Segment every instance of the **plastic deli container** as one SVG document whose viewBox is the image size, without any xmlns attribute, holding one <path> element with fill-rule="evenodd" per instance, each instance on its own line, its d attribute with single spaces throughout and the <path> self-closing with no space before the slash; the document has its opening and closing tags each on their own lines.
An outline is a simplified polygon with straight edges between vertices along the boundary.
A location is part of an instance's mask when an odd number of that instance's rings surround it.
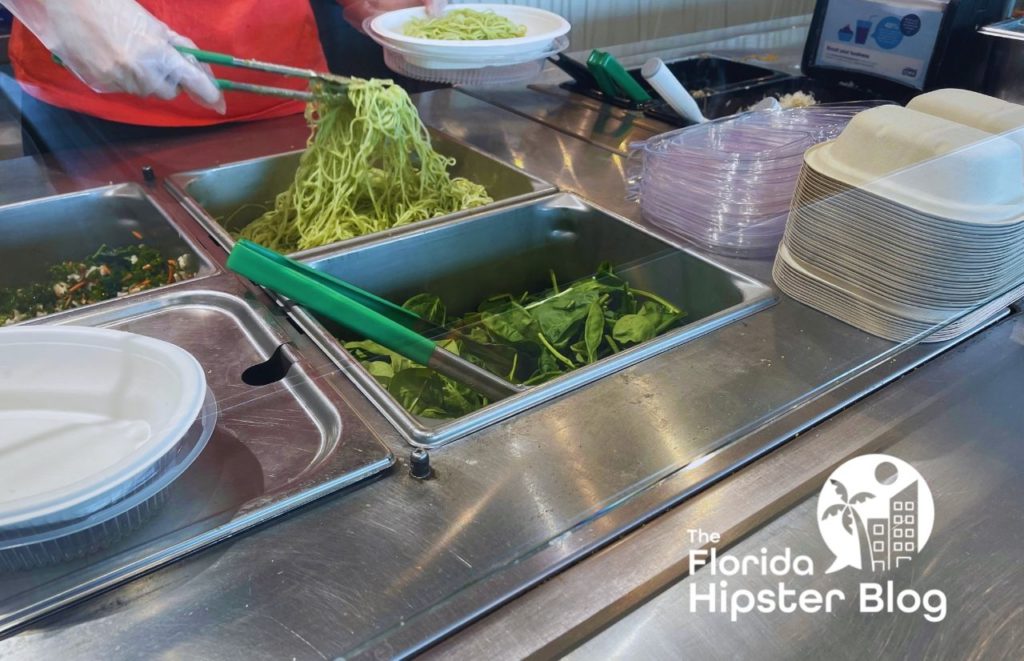
<svg viewBox="0 0 1024 661">
<path fill-rule="evenodd" d="M 0 569 L 21 569 L 71 559 L 101 548 L 141 524 L 163 501 L 165 489 L 193 462 L 211 437 L 217 418 L 216 403 L 207 388 L 203 369 L 189 353 L 172 344 L 137 335 L 104 329 L 61 327 L 28 327 L 0 331 L 0 425 L 6 432 L 0 439 Z"/>
</svg>

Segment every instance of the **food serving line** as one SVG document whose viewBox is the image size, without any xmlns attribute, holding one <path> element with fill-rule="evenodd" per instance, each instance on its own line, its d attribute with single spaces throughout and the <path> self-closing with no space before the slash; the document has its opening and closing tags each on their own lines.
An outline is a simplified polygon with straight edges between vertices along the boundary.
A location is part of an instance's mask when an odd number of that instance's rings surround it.
<svg viewBox="0 0 1024 661">
<path fill-rule="evenodd" d="M 118 146 L 116 150 L 63 157 L 56 175 L 26 160 L 2 164 L 4 181 L 26 181 L 26 186 L 4 186 L 4 203 L 89 189 L 85 194 L 26 204 L 36 217 L 81 218 L 88 227 L 83 199 L 122 203 L 126 197 L 158 220 L 172 223 L 204 263 L 196 279 L 68 316 L 69 323 L 113 326 L 181 343 L 201 360 L 222 407 L 217 433 L 170 497 L 192 506 L 168 510 L 148 531 L 149 543 L 127 540 L 109 566 L 82 561 L 74 573 L 34 574 L 3 583 L 3 622 L 12 626 L 335 491 L 342 491 L 232 541 L 225 542 L 33 623 L 0 643 L 5 656 L 141 656 L 171 649 L 214 659 L 264 652 L 301 658 L 392 655 L 422 649 L 637 527 L 641 522 L 669 520 L 687 511 L 685 528 L 705 522 L 737 541 L 817 488 L 812 481 L 852 454 L 886 440 L 848 432 L 829 439 L 827 425 L 814 435 L 787 444 L 795 435 L 949 348 L 948 344 L 903 347 L 872 337 L 767 289 L 762 293 L 756 282 L 771 283 L 769 261 L 716 259 L 723 283 L 745 283 L 760 304 L 718 303 L 718 310 L 753 313 L 460 437 L 429 453 L 434 478 L 423 482 L 408 475 L 413 446 L 374 404 L 372 384 L 338 370 L 318 333 L 302 332 L 265 293 L 224 269 L 225 252 L 183 204 L 199 201 L 199 189 L 186 190 L 199 177 L 223 181 L 209 190 L 222 196 L 242 193 L 255 176 L 230 178 L 239 171 L 223 164 L 259 159 L 246 166 L 263 172 L 303 145 L 307 130 L 299 119 L 260 123 L 167 142 Z M 416 101 L 426 124 L 454 140 L 451 149 L 474 149 L 533 177 L 511 191 L 504 206 L 561 206 L 587 215 L 596 207 L 638 223 L 637 206 L 625 200 L 624 159 L 616 152 L 452 89 L 421 95 Z M 401 275 L 409 262 L 388 261 L 388 246 L 429 242 L 455 229 L 500 216 L 504 207 L 389 238 L 375 237 L 313 257 L 344 261 L 344 254 L 382 254 L 367 271 Z M 611 619 L 584 612 L 579 621 L 552 618 L 553 627 L 534 639 L 568 647 Z M 982 332 L 983 351 L 1014 354 L 1015 317 Z M 595 602 L 624 605 L 619 595 L 593 585 Z M 563 576 L 568 580 L 606 555 L 585 560 Z M 761 487 L 721 500 L 714 494 L 753 485 Z M 670 547 L 674 556 L 684 553 L 684 529 Z M 643 565 L 654 560 L 641 552 L 629 564 Z M 572 122 L 575 107 L 566 106 L 561 117 Z M 690 263 L 708 264 L 692 253 L 683 253 Z M 674 505 L 684 504 L 662 519 L 653 518 Z M 906 392 L 903 381 L 882 392 Z"/>
</svg>

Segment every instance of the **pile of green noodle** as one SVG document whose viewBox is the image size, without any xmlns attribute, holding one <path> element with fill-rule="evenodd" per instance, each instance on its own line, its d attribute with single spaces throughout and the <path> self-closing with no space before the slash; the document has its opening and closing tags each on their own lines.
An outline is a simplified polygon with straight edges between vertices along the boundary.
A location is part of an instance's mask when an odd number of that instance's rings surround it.
<svg viewBox="0 0 1024 661">
<path fill-rule="evenodd" d="M 525 37 L 527 30 L 526 26 L 516 24 L 508 18 L 498 15 L 492 11 L 478 11 L 470 9 L 452 9 L 443 16 L 438 18 L 413 19 L 404 26 L 404 35 L 411 37 L 439 40 L 492 40 Z"/>
<path fill-rule="evenodd" d="M 238 235 L 282 253 L 312 248 L 493 202 L 483 187 L 462 178 L 451 178 L 447 170 L 455 162 L 434 151 L 427 131 L 407 93 L 392 81 L 355 79 L 344 96 L 317 93 L 316 100 L 307 107 L 306 116 L 313 130 L 291 186 L 277 197 L 273 208 L 244 228 Z"/>
</svg>

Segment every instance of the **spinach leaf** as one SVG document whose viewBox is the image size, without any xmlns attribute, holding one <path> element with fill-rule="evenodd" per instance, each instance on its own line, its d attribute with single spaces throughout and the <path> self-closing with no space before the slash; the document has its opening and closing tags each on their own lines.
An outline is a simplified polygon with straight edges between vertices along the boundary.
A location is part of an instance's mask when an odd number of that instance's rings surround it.
<svg viewBox="0 0 1024 661">
<path fill-rule="evenodd" d="M 569 289 L 562 295 L 544 302 L 530 310 L 545 338 L 553 345 L 560 348 L 567 346 L 586 320 L 591 303 L 597 300 L 597 294 L 593 292 L 574 293 Z"/>
<path fill-rule="evenodd" d="M 548 351 L 541 353 L 537 361 L 537 370 L 530 380 L 532 381 L 537 374 L 561 374 L 563 370 L 563 366 L 555 356 Z"/>
<path fill-rule="evenodd" d="M 439 410 L 443 409 L 440 393 L 443 386 L 440 375 L 425 367 L 416 367 L 403 370 L 396 373 L 388 385 L 388 391 L 399 403 L 402 407 L 415 415 L 433 409 Z"/>
<path fill-rule="evenodd" d="M 386 387 L 389 383 L 396 373 L 391 362 L 379 360 L 373 360 L 363 363 L 372 376 Z"/>
<path fill-rule="evenodd" d="M 481 319 L 484 326 L 496 339 L 514 344 L 520 344 L 534 341 L 539 331 L 536 321 L 528 311 L 517 303 L 510 303 L 499 312 L 486 311 L 481 314 Z"/>
<path fill-rule="evenodd" d="M 468 414 L 485 406 L 487 402 L 482 396 L 470 388 L 445 377 L 442 394 L 444 417 L 457 417 Z M 437 417 L 432 414 L 425 417 Z"/>
<path fill-rule="evenodd" d="M 499 294 L 482 301 L 476 311 L 450 320 L 443 302 L 436 296 L 424 293 L 407 301 L 405 306 L 431 322 L 456 330 L 441 346 L 492 372 L 527 386 L 539 385 L 586 365 L 657 336 L 677 323 L 686 314 L 662 297 L 632 287 L 607 264 L 602 264 L 593 277 L 563 287 L 551 273 L 553 289 L 538 295 Z M 447 419 L 465 415 L 489 404 L 485 398 L 468 387 L 406 359 L 372 342 L 350 342 L 345 345 L 408 411 L 418 416 Z"/>
<path fill-rule="evenodd" d="M 585 324 L 584 340 L 587 354 L 587 363 L 590 364 L 596 362 L 599 349 L 603 339 L 604 335 L 605 320 L 604 311 L 600 305 L 595 301 L 590 304 Z"/>
<path fill-rule="evenodd" d="M 417 365 L 414 362 L 397 353 L 390 350 L 375 342 L 368 340 L 364 341 L 348 342 L 343 346 L 349 351 L 361 362 L 373 361 L 383 359 L 387 360 L 392 366 L 394 373 Z"/>
<path fill-rule="evenodd" d="M 637 344 L 650 340 L 657 336 L 666 316 L 671 316 L 663 307 L 652 301 L 645 301 L 637 314 L 626 314 L 615 322 L 613 329 L 613 336 L 618 343 L 625 344 Z"/>
<path fill-rule="evenodd" d="M 411 298 L 403 304 L 403 307 L 415 313 L 423 319 L 437 326 L 444 326 L 447 320 L 447 311 L 445 306 L 439 297 L 432 294 L 424 293 L 415 296 Z"/>
</svg>

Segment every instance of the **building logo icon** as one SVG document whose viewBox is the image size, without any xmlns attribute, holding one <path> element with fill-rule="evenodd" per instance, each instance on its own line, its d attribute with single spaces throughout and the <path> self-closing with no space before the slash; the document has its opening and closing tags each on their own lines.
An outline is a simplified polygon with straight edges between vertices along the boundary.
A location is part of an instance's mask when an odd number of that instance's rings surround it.
<svg viewBox="0 0 1024 661">
<path fill-rule="evenodd" d="M 934 522 L 934 503 L 929 487 L 918 471 L 904 461 L 887 455 L 874 454 L 857 457 L 839 466 L 827 480 L 820 493 L 817 508 L 819 530 L 826 544 L 836 557 L 826 573 L 832 573 L 846 567 L 882 572 L 897 568 L 910 561 L 927 544 Z"/>
</svg>

